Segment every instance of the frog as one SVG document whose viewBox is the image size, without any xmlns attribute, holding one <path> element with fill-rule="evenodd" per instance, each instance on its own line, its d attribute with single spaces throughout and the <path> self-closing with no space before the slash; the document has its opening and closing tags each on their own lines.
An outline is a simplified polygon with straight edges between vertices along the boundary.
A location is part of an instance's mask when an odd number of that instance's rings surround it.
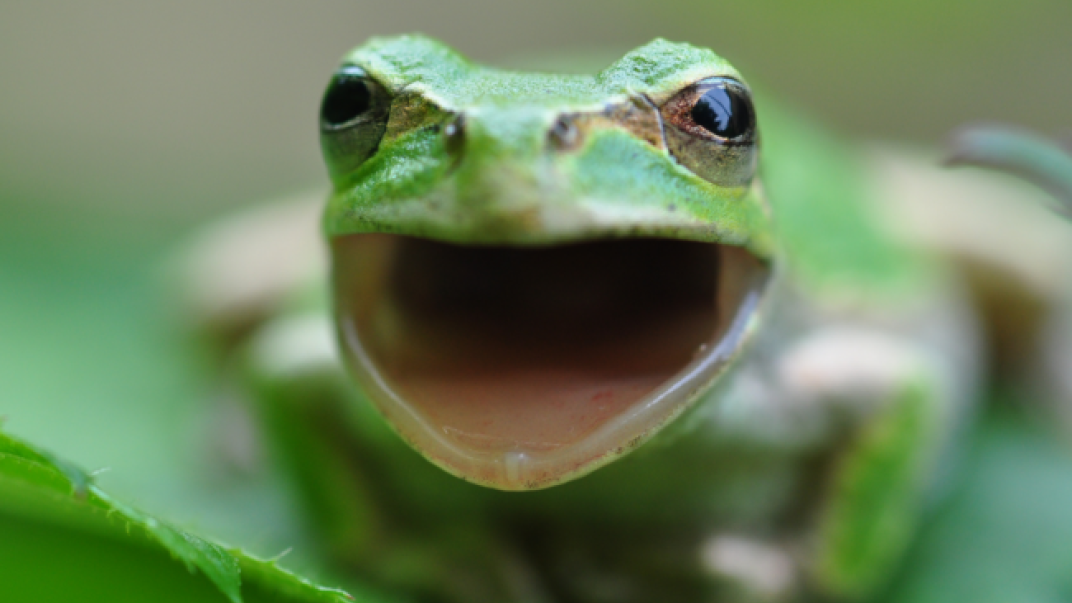
<svg viewBox="0 0 1072 603">
<path fill-rule="evenodd" d="M 978 328 L 964 293 L 944 266 L 889 233 L 872 207 L 858 156 L 828 132 L 756 92 L 732 65 L 709 49 L 656 38 L 594 74 L 530 73 L 477 65 L 439 41 L 418 34 L 371 39 L 347 55 L 329 80 L 319 113 L 321 146 L 331 185 L 325 210 L 280 211 L 269 222 L 314 230 L 312 215 L 319 211 L 324 254 L 294 266 L 285 235 L 261 237 L 260 267 L 289 286 L 251 288 L 274 301 L 220 317 L 277 459 L 288 468 L 325 546 L 345 569 L 369 585 L 423 602 L 861 601 L 888 585 L 925 511 L 941 499 L 978 391 Z M 217 289 L 242 288 L 245 257 L 235 277 L 214 280 Z"/>
</svg>

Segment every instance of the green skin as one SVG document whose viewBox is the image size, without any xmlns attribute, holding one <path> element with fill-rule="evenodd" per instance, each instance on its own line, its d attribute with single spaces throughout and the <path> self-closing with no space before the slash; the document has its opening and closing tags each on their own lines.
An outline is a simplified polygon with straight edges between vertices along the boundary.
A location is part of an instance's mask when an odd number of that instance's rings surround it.
<svg viewBox="0 0 1072 603">
<path fill-rule="evenodd" d="M 480 482 L 426 450 L 415 451 L 387 425 L 337 362 L 284 371 L 254 362 L 250 370 L 283 459 L 291 465 L 333 550 L 371 582 L 433 601 L 718 601 L 790 600 L 817 595 L 838 599 L 862 598 L 883 585 L 912 534 L 939 451 L 952 429 L 955 403 L 944 386 L 948 370 L 930 364 L 934 349 L 915 334 L 925 331 L 937 276 L 929 265 L 884 237 L 866 207 L 867 191 L 851 155 L 823 132 L 759 99 L 755 107 L 762 134 L 759 176 L 751 175 L 751 157 L 713 142 L 700 153 L 672 144 L 667 122 L 644 121 L 694 83 L 717 76 L 744 82 L 732 66 L 709 50 L 658 40 L 638 48 L 595 76 L 520 74 L 473 65 L 446 46 L 420 36 L 372 40 L 346 57 L 343 66 L 358 67 L 380 87 L 379 125 L 363 125 L 352 135 L 325 130 L 323 147 L 334 187 L 323 222 L 331 241 L 357 233 L 393 233 L 470 245 L 544 246 L 592 239 L 652 237 L 708 242 L 743 248 L 776 274 L 759 312 L 749 318 L 750 354 L 715 373 L 666 420 L 596 460 L 520 494 L 493 490 L 530 488 L 486 481 L 487 488 L 458 479 L 423 459 L 418 451 L 453 474 Z M 857 369 L 858 379 L 830 379 L 799 395 L 761 377 L 786 356 L 807 357 L 808 341 L 845 325 L 895 344 L 897 362 L 871 369 Z M 553 135 L 561 117 L 577 118 L 579 139 Z M 756 544 L 762 560 L 720 545 L 726 542 Z M 748 384 L 767 386 L 767 406 L 755 405 Z M 459 116 L 464 116 L 464 154 L 451 147 L 457 143 Z M 759 573 L 735 570 L 732 550 Z M 608 113 L 610 107 L 625 119 L 583 119 Z M 710 551 L 731 550 L 729 563 Z"/>
</svg>

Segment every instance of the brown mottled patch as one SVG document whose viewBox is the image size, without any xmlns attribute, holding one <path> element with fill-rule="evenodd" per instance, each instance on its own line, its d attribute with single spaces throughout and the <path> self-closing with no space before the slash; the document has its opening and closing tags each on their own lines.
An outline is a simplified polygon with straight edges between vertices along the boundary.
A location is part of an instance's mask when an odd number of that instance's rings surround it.
<svg viewBox="0 0 1072 603">
<path fill-rule="evenodd" d="M 695 85 L 687 88 L 668 100 L 660 109 L 661 116 L 665 122 L 691 135 L 714 141 L 721 141 L 722 139 L 695 123 L 691 114 L 693 108 L 706 89 Z"/>
<path fill-rule="evenodd" d="M 624 129 L 636 137 L 647 142 L 658 149 L 666 150 L 666 144 L 663 136 L 661 119 L 655 107 L 639 96 L 624 102 L 607 105 L 602 111 L 597 112 L 572 114 L 563 118 L 569 118 L 577 130 L 575 149 L 594 130 L 613 128 Z"/>
<path fill-rule="evenodd" d="M 644 99 L 639 97 L 635 97 L 628 102 L 616 105 L 609 106 L 605 112 L 607 119 L 626 129 L 638 137 L 658 148 L 662 149 L 666 148 L 662 130 L 662 125 L 657 109 Z"/>
<path fill-rule="evenodd" d="M 434 126 L 439 127 L 451 115 L 417 93 L 404 92 L 392 99 L 385 137 L 387 139 L 395 138 L 422 126 Z"/>
</svg>

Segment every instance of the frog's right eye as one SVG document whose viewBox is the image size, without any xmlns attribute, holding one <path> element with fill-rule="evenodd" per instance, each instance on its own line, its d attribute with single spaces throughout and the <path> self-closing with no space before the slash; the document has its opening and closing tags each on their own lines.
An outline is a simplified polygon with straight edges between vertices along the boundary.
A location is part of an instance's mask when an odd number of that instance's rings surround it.
<svg viewBox="0 0 1072 603">
<path fill-rule="evenodd" d="M 390 107 L 390 98 L 386 91 L 360 67 L 344 66 L 334 75 L 322 101 L 320 115 L 321 145 L 329 171 L 333 177 L 345 175 L 361 164 L 374 153 L 385 131 Z"/>
<path fill-rule="evenodd" d="M 358 66 L 346 66 L 339 70 L 333 78 L 324 96 L 321 107 L 321 127 L 325 130 L 336 130 L 355 125 L 370 114 L 384 95 L 381 87 Z"/>
</svg>

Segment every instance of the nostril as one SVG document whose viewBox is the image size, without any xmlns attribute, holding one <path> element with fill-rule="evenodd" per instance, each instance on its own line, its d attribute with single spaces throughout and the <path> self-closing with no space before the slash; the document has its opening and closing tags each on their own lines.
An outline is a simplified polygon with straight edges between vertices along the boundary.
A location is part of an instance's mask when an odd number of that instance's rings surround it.
<svg viewBox="0 0 1072 603">
<path fill-rule="evenodd" d="M 444 146 L 448 154 L 455 155 L 460 153 L 464 147 L 465 131 L 465 116 L 463 114 L 458 116 L 444 127 L 442 131 Z"/>
<path fill-rule="evenodd" d="M 551 146 L 557 150 L 569 150 L 575 148 L 578 144 L 580 140 L 580 133 L 573 119 L 565 116 L 558 118 L 549 130 L 548 137 Z"/>
</svg>

